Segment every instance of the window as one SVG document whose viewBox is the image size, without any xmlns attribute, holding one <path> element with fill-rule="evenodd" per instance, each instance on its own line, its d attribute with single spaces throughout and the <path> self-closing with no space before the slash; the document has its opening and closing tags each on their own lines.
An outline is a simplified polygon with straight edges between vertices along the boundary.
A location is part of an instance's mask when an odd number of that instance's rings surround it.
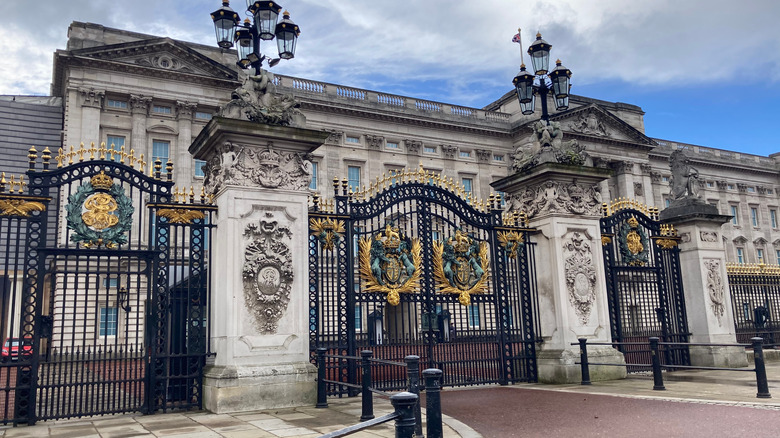
<svg viewBox="0 0 780 438">
<path fill-rule="evenodd" d="M 118 284 L 118 278 L 114 277 L 115 278 L 104 278 L 103 281 L 103 287 L 108 288 L 117 288 Z"/>
<path fill-rule="evenodd" d="M 773 228 L 777 228 L 777 210 L 771 208 L 770 213 L 771 227 Z"/>
<path fill-rule="evenodd" d="M 780 250 L 776 250 L 776 260 L 778 265 L 780 265 Z"/>
<path fill-rule="evenodd" d="M 432 231 L 432 239 L 434 242 L 438 242 L 440 239 L 440 235 L 439 231 Z"/>
<path fill-rule="evenodd" d="M 121 136 L 112 136 L 108 135 L 106 143 L 109 150 L 113 149 L 119 152 L 124 145 L 125 147 L 125 137 Z M 113 160 L 117 162 L 122 158 L 118 154 L 113 155 Z M 111 159 L 111 155 L 107 153 L 107 159 Z"/>
<path fill-rule="evenodd" d="M 708 188 L 710 188 L 714 187 L 714 183 L 710 181 L 706 181 L 708 182 L 706 183 Z"/>
<path fill-rule="evenodd" d="M 734 190 L 734 185 L 732 184 L 727 184 L 727 190 Z"/>
<path fill-rule="evenodd" d="M 738 217 L 738 207 L 735 205 L 731 205 L 730 208 L 730 214 L 733 216 L 732 221 L 732 225 L 737 225 L 739 224 Z"/>
<path fill-rule="evenodd" d="M 669 182 L 669 177 L 667 176 L 663 176 L 662 179 L 663 182 Z"/>
<path fill-rule="evenodd" d="M 194 159 L 194 176 L 197 177 L 205 177 L 205 173 L 203 167 L 204 166 L 206 165 L 206 161 L 197 159 Z"/>
<path fill-rule="evenodd" d="M 157 105 L 153 105 L 153 112 L 159 114 L 170 114 L 173 112 L 172 111 L 171 107 L 167 106 Z"/>
<path fill-rule="evenodd" d="M 671 200 L 668 198 L 667 197 L 664 201 L 665 203 L 665 207 L 669 207 L 671 203 Z"/>
<path fill-rule="evenodd" d="M 359 144 L 360 142 L 359 137 L 349 136 L 346 137 L 346 142 L 349 143 Z"/>
<path fill-rule="evenodd" d="M 355 305 L 355 309 L 354 320 L 355 326 L 354 326 L 357 331 L 361 331 L 362 329 L 362 306 L 357 304 Z"/>
<path fill-rule="evenodd" d="M 355 192 L 360 190 L 361 178 L 361 168 L 358 166 L 348 166 L 348 177 L 349 187 Z"/>
<path fill-rule="evenodd" d="M 480 324 L 480 315 L 479 308 L 478 304 L 473 304 L 468 307 L 468 319 L 469 327 L 478 328 Z"/>
<path fill-rule="evenodd" d="M 762 264 L 764 263 L 764 253 L 763 249 L 757 249 L 757 263 Z"/>
<path fill-rule="evenodd" d="M 167 141 L 153 140 L 152 161 L 149 166 L 154 166 L 154 163 L 159 159 L 162 164 L 162 172 L 167 173 L 165 164 L 169 161 L 169 151 L 170 143 Z"/>
<path fill-rule="evenodd" d="M 743 248 L 737 248 L 737 263 L 742 264 L 744 263 L 744 252 Z"/>
<path fill-rule="evenodd" d="M 754 227 L 758 227 L 758 213 L 757 208 L 753 207 L 750 208 L 751 216 L 751 220 L 752 224 Z"/>
<path fill-rule="evenodd" d="M 503 162 L 504 160 L 504 156 L 502 155 L 494 155 L 493 158 L 493 160 L 499 162 Z"/>
<path fill-rule="evenodd" d="M 195 113 L 195 117 L 196 119 L 207 120 L 211 120 L 212 118 L 212 113 L 204 112 L 197 112 Z"/>
<path fill-rule="evenodd" d="M 465 192 L 470 195 L 472 192 L 473 184 L 473 180 L 470 178 L 462 178 L 462 182 L 464 189 Z"/>
<path fill-rule="evenodd" d="M 99 336 L 116 336 L 118 323 L 118 307 L 101 307 L 99 313 Z"/>
<path fill-rule="evenodd" d="M 747 192 L 755 192 L 755 187 L 751 186 L 747 187 Z"/>
<path fill-rule="evenodd" d="M 314 162 L 312 162 L 312 179 L 309 188 L 313 190 L 317 190 L 317 185 L 318 167 L 318 163 Z"/>
<path fill-rule="evenodd" d="M 387 148 L 394 149 L 399 149 L 399 144 L 396 142 L 387 142 Z"/>
<path fill-rule="evenodd" d="M 501 207 L 504 207 L 506 204 L 506 193 L 499 191 L 497 191 L 496 194 L 499 198 Z"/>
<path fill-rule="evenodd" d="M 469 151 L 460 151 L 459 154 L 460 158 L 470 158 L 471 156 L 471 152 Z"/>
<path fill-rule="evenodd" d="M 433 146 L 424 146 L 423 150 L 425 154 L 426 153 L 430 153 L 434 154 L 437 153 L 437 147 Z"/>
<path fill-rule="evenodd" d="M 123 109 L 127 109 L 127 102 L 118 100 L 108 99 L 107 102 L 107 107 L 110 108 Z"/>
</svg>

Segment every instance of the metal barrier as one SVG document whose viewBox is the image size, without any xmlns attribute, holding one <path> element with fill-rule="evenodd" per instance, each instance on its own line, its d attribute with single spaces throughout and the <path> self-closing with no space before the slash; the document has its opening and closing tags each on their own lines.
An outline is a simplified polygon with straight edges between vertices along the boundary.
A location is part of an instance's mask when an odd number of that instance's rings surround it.
<svg viewBox="0 0 780 438">
<path fill-rule="evenodd" d="M 396 437 L 423 437 L 421 413 L 419 395 L 421 388 L 426 391 L 426 408 L 427 414 L 426 431 L 429 438 L 441 438 L 443 434 L 440 396 L 442 371 L 437 369 L 427 369 L 423 371 L 425 382 L 424 386 L 420 384 L 419 356 L 406 356 L 403 363 L 372 358 L 373 352 L 369 350 L 363 350 L 360 357 L 335 355 L 328 355 L 326 348 L 317 348 L 318 381 L 317 388 L 317 408 L 327 408 L 327 383 L 355 388 L 359 385 L 326 379 L 326 358 L 332 358 L 361 361 L 362 377 L 360 386 L 362 397 L 361 423 L 333 432 L 322 437 L 340 437 L 396 419 Z M 406 367 L 408 387 L 407 391 L 395 395 L 373 388 L 371 363 Z M 373 411 L 373 393 L 389 397 L 397 412 L 375 419 Z M 412 419 L 412 435 L 406 435 L 406 412 L 400 412 L 397 403 L 405 410 L 408 402 Z M 413 396 L 414 402 L 409 402 L 407 396 L 397 398 L 404 393 Z"/>
<path fill-rule="evenodd" d="M 755 372 L 757 385 L 757 398 L 771 398 L 769 391 L 763 353 L 763 339 L 759 337 L 751 338 L 751 344 L 728 344 L 660 342 L 658 337 L 650 337 L 649 344 L 651 355 L 651 364 L 607 363 L 592 363 L 588 361 L 587 346 L 587 339 L 580 338 L 577 342 L 570 345 L 580 345 L 580 361 L 582 378 L 581 385 L 591 385 L 589 369 L 590 366 L 623 366 L 644 367 L 652 369 L 654 382 L 653 390 L 665 390 L 662 373 L 663 369 L 671 370 L 676 369 L 688 369 L 709 370 Z M 664 365 L 660 363 L 659 346 L 673 346 L 676 345 L 720 347 L 753 347 L 755 368 L 736 368 L 678 365 Z M 589 345 L 615 346 L 620 345 L 648 345 L 640 342 L 623 343 L 619 341 L 610 343 L 590 343 Z"/>
</svg>

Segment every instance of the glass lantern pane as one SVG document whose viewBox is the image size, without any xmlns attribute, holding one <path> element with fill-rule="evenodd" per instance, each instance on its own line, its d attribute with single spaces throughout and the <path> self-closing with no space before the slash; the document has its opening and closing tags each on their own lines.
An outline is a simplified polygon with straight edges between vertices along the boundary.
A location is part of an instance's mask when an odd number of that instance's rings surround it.
<svg viewBox="0 0 780 438">
<path fill-rule="evenodd" d="M 297 40 L 297 36 L 292 32 L 287 31 L 281 32 L 276 34 L 279 54 L 279 57 L 283 59 L 292 59 L 294 56 L 295 48 Z"/>
<path fill-rule="evenodd" d="M 521 103 L 520 105 L 522 114 L 527 115 L 532 115 L 535 111 L 535 96 L 533 95 L 531 96 L 531 100 L 530 102 L 525 104 Z"/>
<path fill-rule="evenodd" d="M 536 75 L 546 74 L 549 68 L 549 51 L 538 51 L 533 53 L 532 58 L 532 64 Z"/>
<path fill-rule="evenodd" d="M 255 15 L 255 21 L 260 39 L 266 40 L 270 40 L 274 38 L 274 33 L 277 22 L 278 14 L 275 10 L 265 9 L 257 11 Z"/>
</svg>

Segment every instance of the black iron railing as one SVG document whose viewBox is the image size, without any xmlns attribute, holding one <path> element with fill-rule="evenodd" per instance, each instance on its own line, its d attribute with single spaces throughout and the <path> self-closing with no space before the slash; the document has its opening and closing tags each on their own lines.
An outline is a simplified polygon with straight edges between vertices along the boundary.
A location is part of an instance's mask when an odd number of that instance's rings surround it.
<svg viewBox="0 0 780 438">
<path fill-rule="evenodd" d="M 329 437 L 343 436 L 396 419 L 396 437 L 422 436 L 422 428 L 421 407 L 419 401 L 420 390 L 426 390 L 426 409 L 427 413 L 426 430 L 428 438 L 442 438 L 442 421 L 440 395 L 442 371 L 438 369 L 427 369 L 423 371 L 424 385 L 420 384 L 419 356 L 410 355 L 405 358 L 404 363 L 372 358 L 373 352 L 369 350 L 363 350 L 360 357 L 350 356 L 329 355 L 326 348 L 317 348 L 318 379 L 316 408 L 327 408 L 328 384 L 342 386 L 356 390 L 360 389 L 362 400 L 360 423 L 324 436 Z M 372 364 L 390 365 L 406 369 L 407 390 L 399 394 L 391 394 L 375 387 L 373 381 Z M 360 361 L 361 377 L 360 385 L 327 379 L 328 368 L 327 359 Z M 389 397 L 397 412 L 376 419 L 373 410 L 373 394 Z M 406 411 L 411 395 L 414 399 L 411 407 L 412 425 L 412 433 L 407 435 Z"/>
<path fill-rule="evenodd" d="M 712 347 L 753 347 L 755 368 L 740 368 L 699 366 L 664 364 L 661 363 L 662 352 L 660 347 L 675 346 L 683 343 L 678 343 L 660 342 L 658 337 L 651 337 L 648 344 L 634 342 L 629 345 L 649 345 L 651 363 L 591 363 L 588 358 L 587 345 L 616 346 L 627 343 L 615 342 L 610 343 L 600 342 L 595 342 L 588 344 L 587 339 L 580 338 L 578 342 L 570 345 L 580 345 L 580 359 L 577 363 L 581 365 L 581 385 L 591 385 L 589 366 L 609 366 L 638 367 L 652 370 L 654 382 L 653 390 L 665 390 L 662 371 L 684 369 L 728 371 L 755 372 L 757 385 L 757 398 L 771 398 L 768 385 L 763 352 L 763 339 L 756 337 L 751 339 L 751 344 L 727 344 L 705 343 L 684 343 L 687 347 L 693 346 Z"/>
<path fill-rule="evenodd" d="M 764 339 L 764 346 L 777 343 L 780 339 L 780 266 L 731 264 L 727 266 L 728 279 L 730 292 L 732 299 L 732 307 L 736 333 L 738 342 L 748 342 L 753 337 L 760 337 Z"/>
</svg>

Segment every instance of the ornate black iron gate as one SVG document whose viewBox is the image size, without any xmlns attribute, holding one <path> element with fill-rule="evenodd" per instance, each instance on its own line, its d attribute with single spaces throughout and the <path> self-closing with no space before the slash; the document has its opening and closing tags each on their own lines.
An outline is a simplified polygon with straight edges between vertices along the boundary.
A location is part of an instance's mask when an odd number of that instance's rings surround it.
<svg viewBox="0 0 780 438">
<path fill-rule="evenodd" d="M 27 178 L 0 180 L 0 244 L 4 277 L 0 326 L 5 344 L 0 362 L 0 409 L 3 413 L 3 423 L 32 423 L 41 420 L 126 412 L 150 413 L 173 408 L 202 407 L 202 370 L 209 351 L 206 314 L 208 302 L 208 241 L 211 215 L 214 209 L 202 194 L 196 202 L 195 191 L 173 190 L 173 164 L 152 163 L 146 176 L 144 156 L 101 146 L 83 147 L 60 152 L 53 163 L 49 150 L 43 151 L 40 162 L 34 147 L 30 150 Z"/>
<path fill-rule="evenodd" d="M 662 342 L 688 342 L 689 335 L 680 270 L 678 238 L 673 226 L 661 224 L 657 219 L 659 210 L 644 206 L 629 200 L 619 200 L 603 207 L 604 216 L 601 220 L 602 245 L 605 263 L 612 338 L 616 342 L 638 342 L 647 343 L 649 337 L 659 337 Z M 623 352 L 627 363 L 650 364 L 650 353 L 647 345 L 622 345 L 617 348 Z M 688 348 L 684 346 L 665 346 L 662 358 L 663 364 L 690 365 Z M 648 368 L 628 367 L 628 372 L 645 371 Z"/>
<path fill-rule="evenodd" d="M 521 217 L 503 215 L 498 198 L 493 197 L 486 203 L 464 198 L 464 192 L 450 181 L 421 170 L 394 173 L 361 192 L 348 192 L 348 181 L 334 181 L 335 199 L 322 201 L 315 197 L 310 214 L 310 310 L 311 348 L 325 347 L 332 355 L 354 356 L 364 349 L 372 349 L 376 358 L 401 362 L 406 355 L 419 355 L 422 365 L 442 369 L 446 386 L 537 381 L 535 350 L 539 330 L 533 244 L 527 240 L 531 231 Z M 406 384 L 404 375 L 398 368 L 379 364 L 374 374 L 374 385 L 387 390 L 403 389 Z M 359 377 L 353 360 L 333 360 L 329 366 L 329 379 L 356 383 Z M 332 386 L 330 394 L 348 392 L 348 388 Z"/>
</svg>

